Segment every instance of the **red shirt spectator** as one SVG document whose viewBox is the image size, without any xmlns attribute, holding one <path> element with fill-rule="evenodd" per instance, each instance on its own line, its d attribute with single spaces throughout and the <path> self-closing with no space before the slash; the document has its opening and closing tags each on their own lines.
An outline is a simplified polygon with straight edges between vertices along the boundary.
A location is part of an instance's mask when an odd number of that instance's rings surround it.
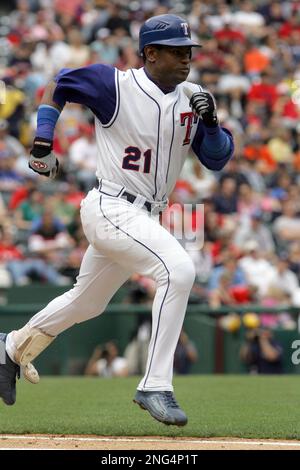
<svg viewBox="0 0 300 470">
<path fill-rule="evenodd" d="M 0 232 L 0 262 L 4 262 L 5 263 L 14 260 L 18 260 L 23 259 L 23 255 L 19 249 L 14 245 L 13 239 L 11 234 L 9 231 L 3 230 L 1 227 Z"/>
<path fill-rule="evenodd" d="M 220 44 L 221 45 L 225 43 L 225 45 L 228 44 L 232 43 L 232 41 L 238 41 L 242 43 L 246 42 L 245 41 L 245 35 L 240 31 L 232 29 L 228 26 L 227 28 L 225 24 L 225 27 L 222 29 L 217 31 L 214 35 Z"/>
<path fill-rule="evenodd" d="M 294 22 L 291 18 L 291 20 L 284 23 L 279 30 L 279 37 L 282 39 L 288 39 L 292 34 L 292 33 L 296 32 L 300 33 L 300 25 L 299 20 L 297 25 L 297 23 L 294 19 Z"/>
<path fill-rule="evenodd" d="M 277 86 L 273 84 L 261 82 L 262 83 L 254 83 L 251 87 L 247 95 L 247 100 L 252 100 L 259 101 L 266 104 L 267 105 L 272 109 L 277 100 L 279 96 L 279 94 L 277 90 Z"/>
</svg>

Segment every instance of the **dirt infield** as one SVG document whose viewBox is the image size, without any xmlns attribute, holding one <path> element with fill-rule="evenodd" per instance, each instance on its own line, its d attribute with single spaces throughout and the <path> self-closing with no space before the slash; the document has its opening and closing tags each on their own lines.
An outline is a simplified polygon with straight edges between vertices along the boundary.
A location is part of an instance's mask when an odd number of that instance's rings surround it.
<svg viewBox="0 0 300 470">
<path fill-rule="evenodd" d="M 0 435 L 0 450 L 5 449 L 55 449 L 59 450 L 63 449 L 78 450 L 300 450 L 300 441 L 253 440 L 246 439 L 220 438 L 207 439 L 193 438 L 163 438 L 158 436 L 140 437 L 119 437 L 83 436 L 29 435 L 20 436 L 16 435 Z"/>
</svg>

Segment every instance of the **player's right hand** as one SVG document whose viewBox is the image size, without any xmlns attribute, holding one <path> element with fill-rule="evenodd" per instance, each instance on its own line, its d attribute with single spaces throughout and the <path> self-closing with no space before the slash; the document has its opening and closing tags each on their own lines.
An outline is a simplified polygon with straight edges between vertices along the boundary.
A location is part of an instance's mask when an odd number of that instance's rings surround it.
<svg viewBox="0 0 300 470">
<path fill-rule="evenodd" d="M 33 142 L 33 146 L 30 152 L 30 156 L 28 165 L 30 169 L 39 174 L 54 179 L 58 171 L 59 163 L 52 151 L 53 146 L 53 142 L 47 139 L 36 137 Z"/>
<path fill-rule="evenodd" d="M 199 92 L 193 92 L 189 87 L 184 87 L 184 92 L 189 99 L 190 100 L 189 104 L 193 111 L 200 116 L 204 124 L 208 127 L 214 127 L 218 125 L 218 121 L 217 114 L 216 104 L 213 96 L 208 92 L 203 91 Z"/>
<path fill-rule="evenodd" d="M 190 105 L 194 112 L 196 112 L 202 119 L 205 125 L 209 127 L 213 127 L 218 125 L 217 113 L 215 101 L 213 97 L 210 93 L 202 91 L 202 92 L 193 93 L 193 94 L 190 100 Z"/>
</svg>

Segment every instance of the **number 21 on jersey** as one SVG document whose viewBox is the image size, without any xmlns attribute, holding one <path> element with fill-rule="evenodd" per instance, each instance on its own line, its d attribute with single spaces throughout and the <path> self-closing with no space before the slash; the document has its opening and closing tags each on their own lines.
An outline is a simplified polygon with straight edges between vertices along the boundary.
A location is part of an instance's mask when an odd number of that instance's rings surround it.
<svg viewBox="0 0 300 470">
<path fill-rule="evenodd" d="M 127 170 L 140 171 L 146 174 L 150 172 L 151 162 L 151 156 L 152 150 L 148 149 L 143 153 L 138 147 L 130 146 L 125 149 L 126 156 L 123 159 L 122 168 Z"/>
</svg>

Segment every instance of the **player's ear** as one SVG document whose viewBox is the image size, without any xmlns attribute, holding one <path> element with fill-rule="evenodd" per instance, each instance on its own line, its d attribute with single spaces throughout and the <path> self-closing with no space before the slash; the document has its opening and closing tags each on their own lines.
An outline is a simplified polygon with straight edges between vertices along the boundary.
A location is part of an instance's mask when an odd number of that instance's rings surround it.
<svg viewBox="0 0 300 470">
<path fill-rule="evenodd" d="M 156 61 L 157 57 L 157 53 L 158 51 L 156 47 L 152 45 L 146 45 L 144 49 L 144 53 L 147 61 L 151 63 L 153 63 Z"/>
</svg>

